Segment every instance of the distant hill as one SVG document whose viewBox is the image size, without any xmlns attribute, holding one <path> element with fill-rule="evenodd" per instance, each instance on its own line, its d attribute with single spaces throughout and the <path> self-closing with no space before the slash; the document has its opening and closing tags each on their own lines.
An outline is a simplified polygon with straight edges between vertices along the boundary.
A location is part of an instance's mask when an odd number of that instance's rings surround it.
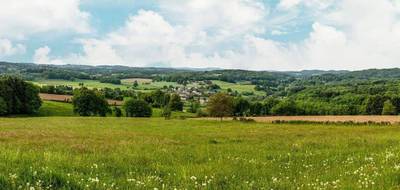
<svg viewBox="0 0 400 190">
<path fill-rule="evenodd" d="M 193 68 L 171 68 L 149 67 L 109 66 L 108 65 L 100 66 L 76 65 L 41 65 L 30 63 L 20 63 L 0 62 L 0 74 L 17 74 L 27 78 L 33 78 L 42 77 L 40 78 L 69 79 L 75 78 L 82 79 L 95 79 L 99 77 L 114 77 L 119 79 L 136 77 L 149 78 L 160 80 L 178 81 L 179 80 L 220 80 L 229 82 L 250 81 L 271 81 L 273 82 L 292 81 L 296 79 L 302 79 L 321 78 L 325 81 L 334 80 L 336 81 L 354 79 L 364 80 L 375 79 L 400 79 L 400 68 L 386 69 L 371 69 L 359 71 L 333 70 L 326 71 L 322 70 L 287 71 L 288 72 L 268 71 L 257 71 L 239 70 L 212 68 L 201 69 Z"/>
</svg>

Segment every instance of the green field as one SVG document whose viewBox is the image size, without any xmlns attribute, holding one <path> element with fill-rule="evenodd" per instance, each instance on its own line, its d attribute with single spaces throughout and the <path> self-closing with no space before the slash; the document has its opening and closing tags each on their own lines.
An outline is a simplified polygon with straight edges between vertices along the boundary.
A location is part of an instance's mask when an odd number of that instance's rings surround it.
<svg viewBox="0 0 400 190">
<path fill-rule="evenodd" d="M 40 109 L 39 108 L 39 113 L 34 116 L 46 117 L 67 116 L 76 116 L 73 112 L 73 108 L 72 104 L 68 103 L 59 102 L 47 101 L 43 101 L 43 103 Z M 172 112 L 171 118 L 190 117 L 194 117 L 197 115 L 193 113 L 179 112 Z M 162 113 L 161 109 L 153 108 L 153 117 L 162 117 L 161 113 Z M 108 115 L 111 116 L 113 115 Z"/>
<path fill-rule="evenodd" d="M 220 89 L 226 90 L 229 88 L 233 90 L 234 91 L 238 91 L 239 93 L 248 92 L 253 92 L 257 95 L 265 95 L 265 92 L 260 91 L 256 91 L 255 89 L 255 85 L 248 84 L 232 83 L 225 82 L 221 81 L 215 81 L 214 79 L 213 83 L 216 84 L 222 88 Z"/>
<path fill-rule="evenodd" d="M 0 189 L 75 189 L 232 189 L 388 189 L 398 189 L 400 185 L 400 131 L 398 126 L 385 127 L 381 126 L 301 125 L 205 121 L 191 120 L 138 119 L 118 118 L 39 117 L 35 118 L 0 118 Z"/>
<path fill-rule="evenodd" d="M 74 116 L 73 112 L 73 108 L 72 104 L 68 103 L 57 102 L 47 101 L 43 101 L 41 108 L 40 107 L 39 112 L 37 115 L 42 117 L 57 116 Z"/>
</svg>

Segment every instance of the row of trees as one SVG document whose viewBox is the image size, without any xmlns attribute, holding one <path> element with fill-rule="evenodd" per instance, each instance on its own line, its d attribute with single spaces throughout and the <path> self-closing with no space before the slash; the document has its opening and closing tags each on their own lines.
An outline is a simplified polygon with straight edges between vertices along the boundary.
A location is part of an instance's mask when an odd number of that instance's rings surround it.
<svg viewBox="0 0 400 190">
<path fill-rule="evenodd" d="M 377 95 L 368 97 L 358 101 L 353 104 L 349 102 L 346 104 L 333 104 L 324 102 L 297 100 L 289 98 L 284 98 L 282 99 L 270 97 L 261 102 L 257 101 L 252 102 L 246 99 L 240 97 L 236 98 L 223 93 L 219 93 L 210 97 L 207 108 L 210 115 L 215 117 L 232 116 L 238 117 L 251 116 L 280 115 L 290 116 L 293 115 L 398 115 L 400 112 L 400 96 L 389 97 Z"/>
<path fill-rule="evenodd" d="M 175 94 L 167 94 L 163 92 L 158 90 L 149 94 L 141 94 L 137 96 L 127 99 L 124 103 L 123 108 L 127 117 L 148 117 L 152 116 L 152 108 L 163 108 L 163 115 L 167 117 L 173 111 L 183 111 L 183 103 L 179 95 Z M 93 90 L 83 87 L 74 91 L 74 95 L 72 101 L 74 109 L 74 112 L 82 116 L 101 116 L 105 117 L 107 114 L 111 114 L 113 110 L 115 114 L 118 117 L 122 116 L 122 111 L 119 107 L 115 107 L 112 111 L 107 101 L 103 91 L 95 89 Z"/>
</svg>

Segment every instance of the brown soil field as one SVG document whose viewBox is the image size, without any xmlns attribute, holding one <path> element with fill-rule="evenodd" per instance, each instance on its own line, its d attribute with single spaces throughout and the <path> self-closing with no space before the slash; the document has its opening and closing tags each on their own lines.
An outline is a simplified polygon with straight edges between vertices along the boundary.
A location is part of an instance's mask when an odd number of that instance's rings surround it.
<svg viewBox="0 0 400 190">
<path fill-rule="evenodd" d="M 39 96 L 40 96 L 42 100 L 50 101 L 65 102 L 71 102 L 72 100 L 72 96 L 70 95 L 60 95 L 50 94 L 40 93 Z M 107 100 L 110 106 L 111 105 L 115 105 L 119 106 L 123 105 L 123 101 L 111 100 Z"/>
<path fill-rule="evenodd" d="M 275 121 L 301 121 L 322 122 L 353 122 L 358 123 L 369 122 L 373 122 L 377 123 L 382 122 L 389 122 L 393 124 L 398 123 L 400 123 L 400 116 L 368 116 L 361 115 L 357 116 L 279 116 L 257 117 L 248 117 L 252 119 L 253 119 L 257 122 L 262 122 L 271 123 Z M 208 119 L 219 120 L 219 118 L 205 118 Z M 232 120 L 232 118 L 224 118 L 224 120 Z"/>
</svg>

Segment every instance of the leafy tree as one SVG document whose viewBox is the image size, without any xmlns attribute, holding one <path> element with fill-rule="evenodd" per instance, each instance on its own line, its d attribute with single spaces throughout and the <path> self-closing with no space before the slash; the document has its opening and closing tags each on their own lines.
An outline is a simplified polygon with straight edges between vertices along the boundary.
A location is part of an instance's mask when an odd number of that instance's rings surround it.
<svg viewBox="0 0 400 190">
<path fill-rule="evenodd" d="M 271 111 L 273 107 L 279 103 L 280 101 L 275 98 L 271 97 L 268 97 L 264 102 L 263 111 L 263 115 L 271 115 Z"/>
<path fill-rule="evenodd" d="M 400 112 L 400 96 L 395 96 L 391 98 L 391 103 L 395 106 L 396 112 L 398 115 Z"/>
<path fill-rule="evenodd" d="M 162 112 L 162 116 L 167 120 L 169 120 L 171 118 L 172 112 L 169 106 L 167 106 L 163 108 Z"/>
<path fill-rule="evenodd" d="M 298 111 L 295 101 L 294 101 L 290 99 L 287 99 L 280 102 L 272 108 L 271 113 L 274 115 L 283 115 L 287 116 L 292 115 L 297 115 Z"/>
<path fill-rule="evenodd" d="M 239 97 L 239 98 L 234 99 L 234 115 L 237 116 L 247 116 L 250 111 L 250 106 L 251 108 L 250 102 L 243 98 Z"/>
<path fill-rule="evenodd" d="M 118 107 L 115 106 L 114 108 L 114 112 L 116 117 L 121 117 L 122 115 L 122 110 Z"/>
<path fill-rule="evenodd" d="M 129 99 L 127 100 L 126 100 L 123 106 L 124 110 L 125 108 L 126 116 L 129 117 L 151 117 L 152 115 L 152 109 L 151 107 L 146 101 L 138 99 Z"/>
<path fill-rule="evenodd" d="M 198 110 L 199 108 L 200 110 L 200 102 L 195 100 L 191 100 L 193 101 L 190 101 L 190 106 L 189 104 L 188 112 L 192 113 L 196 113 Z"/>
<path fill-rule="evenodd" d="M 396 109 L 396 108 L 392 103 L 390 100 L 388 100 L 384 102 L 383 111 L 382 110 L 382 115 L 395 115 L 397 114 Z"/>
<path fill-rule="evenodd" d="M 136 88 L 140 85 L 139 84 L 137 80 L 135 80 L 133 84 L 133 87 Z"/>
<path fill-rule="evenodd" d="M 230 116 L 233 114 L 233 106 L 234 108 L 233 102 L 233 98 L 227 94 L 223 93 L 218 93 L 210 97 L 207 105 L 207 109 L 211 117 L 220 117 L 222 121 L 223 117 Z"/>
<path fill-rule="evenodd" d="M 0 97 L 0 116 L 6 115 L 8 110 L 7 105 L 3 98 Z"/>
<path fill-rule="evenodd" d="M 374 95 L 376 96 L 371 96 L 367 99 L 366 104 L 366 113 L 370 115 L 381 115 L 383 110 L 383 107 L 385 102 L 385 98 L 383 96 L 379 95 Z"/>
<path fill-rule="evenodd" d="M 250 106 L 250 114 L 254 116 L 259 116 L 266 115 L 266 113 L 264 113 L 264 106 L 263 104 L 259 102 L 254 102 L 256 103 L 252 103 Z"/>
<path fill-rule="evenodd" d="M 169 102 L 168 107 L 170 107 L 171 111 L 183 111 L 183 108 L 184 104 L 181 99 L 179 95 L 177 94 L 172 94 Z"/>
<path fill-rule="evenodd" d="M 37 113 L 41 105 L 41 100 L 39 96 L 39 88 L 30 83 L 28 83 L 18 77 L 4 76 L 0 78 L 0 98 L 2 98 L 3 105 L 1 107 L 3 115 L 16 114 L 30 114 Z"/>
<path fill-rule="evenodd" d="M 167 94 L 161 90 L 159 89 L 158 89 L 148 94 L 144 94 L 143 100 L 150 104 L 155 108 L 161 108 L 165 106 L 169 103 L 170 99 L 170 98 L 169 94 Z"/>
<path fill-rule="evenodd" d="M 91 90 L 84 87 L 81 88 L 75 91 L 72 100 L 74 111 L 76 113 L 80 115 L 81 116 L 95 116 L 97 115 L 105 117 L 107 113 L 110 113 L 110 109 L 107 101 L 105 98 L 99 91 L 95 90 Z"/>
</svg>

